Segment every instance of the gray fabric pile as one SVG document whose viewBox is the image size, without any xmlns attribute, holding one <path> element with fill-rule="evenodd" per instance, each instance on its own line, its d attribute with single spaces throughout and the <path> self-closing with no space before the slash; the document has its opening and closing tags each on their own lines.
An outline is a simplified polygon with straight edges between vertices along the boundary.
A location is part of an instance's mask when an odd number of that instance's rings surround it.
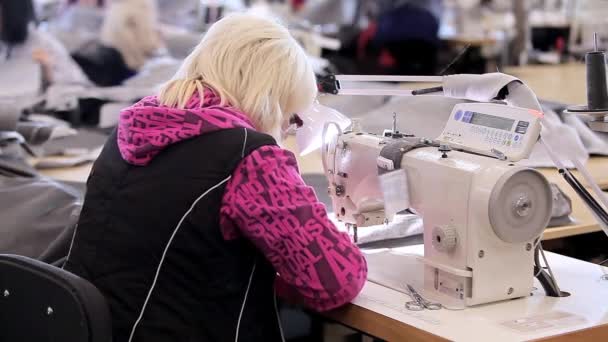
<svg viewBox="0 0 608 342">
<path fill-rule="evenodd" d="M 10 177 L 0 176 L 0 223 L 0 253 L 6 253 L 22 255 L 34 258 L 39 257 L 60 234 L 70 227 L 76 224 L 82 203 L 82 193 L 70 187 L 45 178 L 31 177 Z"/>
</svg>

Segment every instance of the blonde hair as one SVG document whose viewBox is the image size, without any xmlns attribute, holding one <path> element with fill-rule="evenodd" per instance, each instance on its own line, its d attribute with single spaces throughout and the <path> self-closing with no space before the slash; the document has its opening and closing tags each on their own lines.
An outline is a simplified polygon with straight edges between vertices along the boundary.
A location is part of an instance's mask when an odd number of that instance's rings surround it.
<svg viewBox="0 0 608 342">
<path fill-rule="evenodd" d="M 101 28 L 100 39 L 102 43 L 114 48 L 119 51 L 125 62 L 132 70 L 139 70 L 151 55 L 163 45 L 158 26 L 158 16 L 156 2 L 155 0 L 112 0 L 106 10 L 104 21 Z"/>
<path fill-rule="evenodd" d="M 230 105 L 247 115 L 257 130 L 280 139 L 281 127 L 292 114 L 310 107 L 317 93 L 315 75 L 305 53 L 286 28 L 273 19 L 252 14 L 239 13 L 230 15 L 213 24 L 195 49 L 185 60 L 173 79 L 162 87 L 159 97 L 161 104 L 172 107 L 183 108 L 196 90 L 202 99 L 205 86 L 211 88 L 221 99 L 222 105 Z"/>
</svg>

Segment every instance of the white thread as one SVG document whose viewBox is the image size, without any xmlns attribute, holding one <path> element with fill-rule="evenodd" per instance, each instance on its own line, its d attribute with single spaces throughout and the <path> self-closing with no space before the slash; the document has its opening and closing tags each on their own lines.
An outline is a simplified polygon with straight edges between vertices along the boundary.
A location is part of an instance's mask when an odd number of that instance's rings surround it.
<svg viewBox="0 0 608 342">
<path fill-rule="evenodd" d="M 276 288 L 273 291 L 274 303 L 274 307 L 277 319 L 277 321 L 282 342 L 285 342 L 285 339 L 281 321 L 280 319 L 280 315 L 279 315 L 277 303 Z"/>
<path fill-rule="evenodd" d="M 242 147 L 241 157 L 243 158 L 245 153 L 246 144 L 248 136 L 248 132 L 246 128 L 244 128 L 245 138 L 244 136 L 244 141 Z"/>
<path fill-rule="evenodd" d="M 541 255 L 548 270 L 550 275 L 555 289 L 556 289 L 558 296 L 561 296 L 561 291 L 557 283 L 557 281 L 547 260 L 545 255 L 544 250 L 542 247 L 542 244 L 540 244 L 540 249 Z"/>
<path fill-rule="evenodd" d="M 78 226 L 78 224 L 76 224 L 74 230 L 70 244 L 69 248 L 68 253 L 64 262 L 61 268 L 64 269 L 70 257 L 71 253 L 74 243 L 77 230 Z"/>
<path fill-rule="evenodd" d="M 190 213 L 194 208 L 199 201 L 203 198 L 210 192 L 223 184 L 228 181 L 231 177 L 231 175 L 207 190 L 200 196 L 196 199 L 186 213 L 182 217 L 178 223 L 171 236 L 163 252 L 152 283 L 145 300 L 140 313 L 137 319 L 132 328 L 128 341 L 131 342 L 133 338 L 136 329 L 142 318 L 151 295 L 155 286 L 164 260 L 169 247 L 176 234 L 184 220 Z"/>
<path fill-rule="evenodd" d="M 238 342 L 239 333 L 240 329 L 240 325 L 242 317 L 246 303 L 251 284 L 252 284 L 253 277 L 256 267 L 257 263 L 257 259 L 253 264 L 252 270 L 249 277 L 248 283 L 241 308 L 238 319 L 237 324 L 235 336 L 235 342 Z"/>
</svg>

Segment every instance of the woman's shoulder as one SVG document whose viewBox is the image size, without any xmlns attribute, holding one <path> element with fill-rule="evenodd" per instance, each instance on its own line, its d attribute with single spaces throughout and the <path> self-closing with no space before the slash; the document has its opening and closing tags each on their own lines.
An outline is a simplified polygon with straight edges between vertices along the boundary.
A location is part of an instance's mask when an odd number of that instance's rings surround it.
<svg viewBox="0 0 608 342">
<path fill-rule="evenodd" d="M 271 141 L 266 141 L 250 151 L 244 159 L 244 163 L 241 163 L 241 167 L 252 173 L 256 173 L 261 170 L 265 172 L 273 174 L 280 170 L 291 170 L 299 175 L 299 169 L 297 159 L 293 152 L 278 145 L 275 143 L 274 139 Z"/>
</svg>

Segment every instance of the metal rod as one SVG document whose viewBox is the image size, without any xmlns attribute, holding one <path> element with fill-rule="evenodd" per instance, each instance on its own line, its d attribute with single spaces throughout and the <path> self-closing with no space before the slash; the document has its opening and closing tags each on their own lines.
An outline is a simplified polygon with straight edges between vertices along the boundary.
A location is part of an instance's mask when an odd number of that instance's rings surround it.
<svg viewBox="0 0 608 342">
<path fill-rule="evenodd" d="M 598 52 L 598 41 L 597 32 L 594 32 L 594 51 L 597 52 Z"/>
<path fill-rule="evenodd" d="M 548 270 L 552 280 L 554 287 L 556 290 L 558 296 L 561 296 L 561 291 L 557 283 L 557 281 L 548 262 L 544 252 L 544 249 L 542 248 L 542 244 L 540 244 L 540 249 L 541 255 Z"/>
<path fill-rule="evenodd" d="M 351 82 L 425 82 L 442 83 L 444 78 L 443 76 L 403 76 L 381 75 L 336 75 L 336 80 L 340 81 Z"/>
<path fill-rule="evenodd" d="M 394 111 L 393 115 L 392 132 L 394 134 L 398 133 L 397 132 L 397 121 L 396 114 Z"/>
<path fill-rule="evenodd" d="M 369 96 L 412 96 L 412 90 L 402 89 L 339 89 L 338 95 L 348 95 Z"/>
<path fill-rule="evenodd" d="M 437 86 L 439 87 L 435 87 L 420 89 L 414 90 L 412 91 L 412 95 L 421 95 L 439 92 L 443 92 L 443 86 Z"/>
<path fill-rule="evenodd" d="M 599 199 L 602 204 L 608 209 L 608 198 L 596 182 L 588 170 L 582 162 L 571 152 L 567 152 L 569 158 L 576 168 L 586 181 L 588 186 L 590 187 Z"/>
</svg>

